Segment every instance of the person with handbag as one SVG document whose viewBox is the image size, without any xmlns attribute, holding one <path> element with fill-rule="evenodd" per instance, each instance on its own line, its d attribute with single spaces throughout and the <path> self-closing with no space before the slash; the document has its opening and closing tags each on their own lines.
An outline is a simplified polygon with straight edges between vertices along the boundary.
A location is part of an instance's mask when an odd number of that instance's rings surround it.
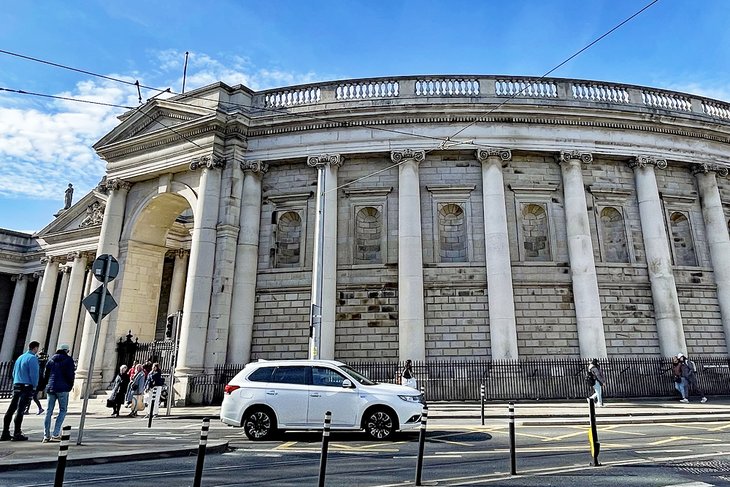
<svg viewBox="0 0 730 487">
<path fill-rule="evenodd" d="M 413 374 L 412 363 L 411 359 L 407 359 L 403 370 L 401 374 L 401 381 L 402 385 L 403 385 L 417 389 L 417 383 L 415 378 Z"/>
<path fill-rule="evenodd" d="M 122 405 L 125 401 L 127 390 L 129 386 L 130 380 L 126 365 L 121 365 L 118 373 L 114 381 L 112 391 L 107 401 L 107 407 L 112 408 L 112 417 L 118 417 Z"/>
<path fill-rule="evenodd" d="M 135 367 L 135 373 L 130 383 L 126 398 L 129 405 L 130 405 L 131 411 L 128 415 L 130 417 L 136 417 L 140 411 L 143 411 L 145 407 L 144 398 L 145 377 L 141 364 L 137 364 Z"/>
</svg>

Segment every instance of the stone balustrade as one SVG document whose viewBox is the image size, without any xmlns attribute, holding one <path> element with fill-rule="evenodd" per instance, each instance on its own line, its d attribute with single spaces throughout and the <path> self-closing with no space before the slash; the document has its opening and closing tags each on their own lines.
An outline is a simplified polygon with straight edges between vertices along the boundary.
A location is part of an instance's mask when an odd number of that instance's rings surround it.
<svg viewBox="0 0 730 487">
<path fill-rule="evenodd" d="M 677 92 L 625 84 L 568 79 L 494 76 L 424 76 L 420 77 L 402 77 L 376 78 L 327 82 L 262 91 L 254 94 L 253 105 L 258 107 L 277 108 L 297 107 L 301 110 L 318 110 L 325 104 L 367 101 L 388 100 L 392 103 L 400 98 L 406 104 L 418 99 L 432 103 L 450 103 L 459 98 L 468 99 L 469 103 L 502 104 L 532 104 L 539 103 L 552 106 L 584 104 L 588 106 L 600 104 L 600 108 L 633 109 L 652 111 L 661 110 L 707 117 L 724 122 L 730 120 L 730 103 Z"/>
</svg>

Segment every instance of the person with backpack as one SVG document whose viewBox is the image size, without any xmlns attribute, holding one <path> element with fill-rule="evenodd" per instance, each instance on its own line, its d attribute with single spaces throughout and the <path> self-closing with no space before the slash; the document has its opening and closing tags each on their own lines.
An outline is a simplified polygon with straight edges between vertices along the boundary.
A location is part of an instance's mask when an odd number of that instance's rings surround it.
<svg viewBox="0 0 730 487">
<path fill-rule="evenodd" d="M 599 406 L 604 407 L 602 389 L 606 382 L 605 376 L 603 374 L 597 359 L 593 359 L 587 366 L 586 378 L 586 382 L 593 387 L 595 393 L 588 397 L 595 402 L 597 402 Z"/>
<path fill-rule="evenodd" d="M 682 376 L 686 382 L 686 395 L 687 401 L 682 402 L 689 402 L 688 399 L 693 388 L 701 397 L 700 403 L 704 403 L 708 401 L 702 389 L 699 386 L 696 373 L 696 367 L 693 361 L 689 360 L 684 354 L 680 353 L 677 356 L 681 364 L 681 370 Z"/>
<path fill-rule="evenodd" d="M 672 372 L 675 389 L 680 393 L 681 397 L 680 402 L 686 403 L 689 402 L 687 398 L 687 384 L 685 379 L 682 375 L 682 365 L 678 357 L 673 357 L 672 364 Z"/>
</svg>

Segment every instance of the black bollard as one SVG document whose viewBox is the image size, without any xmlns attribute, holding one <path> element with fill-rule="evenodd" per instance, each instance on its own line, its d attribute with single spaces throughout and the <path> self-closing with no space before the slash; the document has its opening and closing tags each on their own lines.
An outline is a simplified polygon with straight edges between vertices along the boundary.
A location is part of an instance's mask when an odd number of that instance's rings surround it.
<svg viewBox="0 0 730 487">
<path fill-rule="evenodd" d="M 425 401 L 426 396 L 425 395 L 425 386 L 421 386 L 420 391 L 423 397 L 424 401 Z"/>
<path fill-rule="evenodd" d="M 150 393 L 151 399 L 148 414 L 148 428 L 151 428 L 153 420 L 153 415 L 155 408 L 155 406 L 159 399 L 157 393 L 161 391 L 161 387 L 154 387 L 151 394 Z"/>
<path fill-rule="evenodd" d="M 590 398 L 587 399 L 589 406 L 589 414 L 590 428 L 588 432 L 591 455 L 592 460 L 590 466 L 599 466 L 601 465 L 598 459 L 600 451 L 600 444 L 598 441 L 597 427 L 596 422 L 594 401 Z"/>
<path fill-rule="evenodd" d="M 512 475 L 516 475 L 516 462 L 515 439 L 515 423 L 514 402 L 509 402 L 509 431 L 510 453 L 510 472 Z"/>
<path fill-rule="evenodd" d="M 325 483 L 325 479 L 327 459 L 328 446 L 330 433 L 331 417 L 331 412 L 327 411 L 325 414 L 323 435 L 322 439 L 322 443 L 320 464 L 318 486 L 320 487 L 324 487 Z"/>
<path fill-rule="evenodd" d="M 415 485 L 420 486 L 422 485 L 421 481 L 422 477 L 423 459 L 425 442 L 427 421 L 428 415 L 428 407 L 424 405 L 421 419 L 421 423 L 419 435 L 419 447 L 417 461 L 417 465 L 415 481 Z"/>
<path fill-rule="evenodd" d="M 481 384 L 480 388 L 481 408 L 481 425 L 485 425 L 485 385 Z"/>
<path fill-rule="evenodd" d="M 62 487 L 64 482 L 65 470 L 66 466 L 71 426 L 63 426 L 63 428 L 59 450 L 54 485 L 54 487 Z"/>
<path fill-rule="evenodd" d="M 201 429 L 195 474 L 193 485 L 193 487 L 200 487 L 201 485 L 204 461 L 205 457 L 208 433 L 209 432 L 210 418 L 206 416 L 203 420 Z"/>
</svg>

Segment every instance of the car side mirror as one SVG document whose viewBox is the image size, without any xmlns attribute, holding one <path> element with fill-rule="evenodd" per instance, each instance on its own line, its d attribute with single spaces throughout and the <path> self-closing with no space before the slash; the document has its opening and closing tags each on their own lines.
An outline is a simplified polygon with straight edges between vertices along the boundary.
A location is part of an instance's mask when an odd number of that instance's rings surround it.
<svg viewBox="0 0 730 487">
<path fill-rule="evenodd" d="M 354 387 L 352 383 L 349 379 L 344 379 L 342 383 L 342 387 L 345 388 L 352 388 Z"/>
</svg>

